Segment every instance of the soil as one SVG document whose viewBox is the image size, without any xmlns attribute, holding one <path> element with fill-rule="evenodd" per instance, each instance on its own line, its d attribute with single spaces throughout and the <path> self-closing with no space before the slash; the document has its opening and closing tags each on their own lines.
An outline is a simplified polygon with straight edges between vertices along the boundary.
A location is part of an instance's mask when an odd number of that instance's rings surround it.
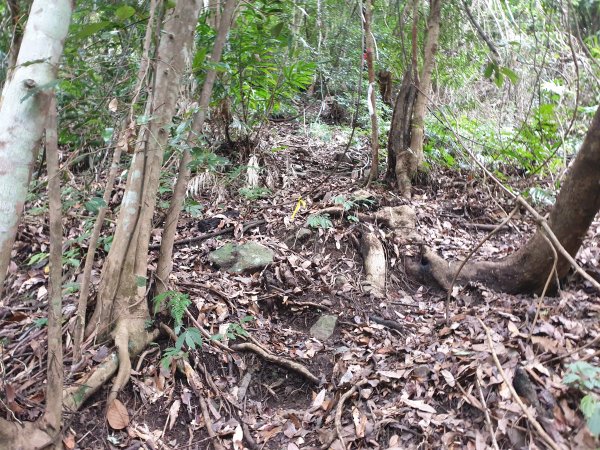
<svg viewBox="0 0 600 450">
<path fill-rule="evenodd" d="M 263 183 L 272 191 L 266 198 L 246 200 L 232 185 L 220 199 L 209 189 L 194 198 L 205 206 L 202 220 L 231 209 L 240 214 L 210 225 L 219 228 L 264 218 L 267 224 L 235 237 L 230 234 L 176 247 L 171 287 L 190 296 L 190 313 L 203 328 L 225 345 L 251 340 L 275 356 L 302 364 L 321 381 L 314 385 L 298 372 L 249 352 L 224 352 L 210 339 L 185 354 L 201 381 L 196 387 L 177 368 L 176 358 L 164 364 L 165 351 L 175 343 L 164 337 L 132 363 L 135 371 L 119 398 L 129 411 L 129 427 L 114 431 L 106 421 L 107 385 L 76 413 L 65 415 L 65 441 L 70 449 L 211 449 L 198 395 L 206 399 L 213 430 L 225 448 L 288 449 L 344 448 L 362 449 L 487 448 L 495 441 L 503 448 L 547 448 L 506 386 L 492 355 L 497 356 L 510 383 L 521 367 L 535 396 L 523 395 L 531 413 L 558 444 L 566 448 L 596 448 L 599 444 L 588 431 L 578 406 L 583 393 L 561 382 L 570 363 L 583 360 L 599 365 L 598 335 L 600 330 L 598 294 L 577 276 L 565 281 L 557 297 L 536 298 L 491 292 L 482 286 L 457 286 L 450 304 L 451 317 L 445 318 L 445 292 L 407 278 L 403 270 L 404 259 L 417 258 L 424 243 L 450 261 L 463 257 L 489 232 L 471 225 L 498 223 L 512 207 L 491 182 L 471 173 L 431 170 L 416 189 L 412 205 L 418 216 L 417 233 L 421 241 L 401 245 L 387 238 L 388 230 L 351 221 L 352 209 L 343 219 L 331 218 L 331 226 L 318 228 L 307 241 L 293 243 L 288 238 L 320 210 L 352 198 L 352 192 L 363 187 L 361 170 L 367 168 L 365 137 L 349 152 L 353 162 L 336 163 L 331 156 L 345 149 L 344 133 L 335 131 L 327 142 L 309 134 L 300 123 L 274 123 L 262 142 Z M 47 229 L 30 213 L 21 226 L 16 264 L 11 270 L 9 295 L 0 302 L 1 385 L 5 395 L 0 410 L 8 417 L 31 421 L 42 412 L 46 360 L 44 318 L 47 296 L 46 266 L 26 264 L 32 255 L 47 250 Z M 237 275 L 220 272 L 207 263 L 207 253 L 226 242 L 252 239 L 268 246 L 276 252 L 275 262 L 260 273 Z M 369 226 L 379 233 L 387 253 L 388 272 L 385 296 L 377 299 L 364 293 L 362 259 L 356 245 L 361 226 Z M 524 213 L 484 244 L 474 258 L 487 260 L 504 257 L 523 244 L 535 229 Z M 585 269 L 596 270 L 600 253 L 600 221 L 594 222 L 577 260 Z M 77 294 L 66 289 L 64 313 L 67 373 L 70 366 L 71 337 Z M 339 316 L 333 336 L 322 342 L 310 336 L 310 328 L 323 313 Z M 90 371 L 112 349 L 90 344 L 86 352 L 88 364 L 67 376 L 66 384 L 76 383 L 80 373 Z M 370 189 L 379 206 L 404 204 L 385 183 L 375 183 Z M 182 219 L 178 239 L 197 236 L 197 219 L 188 215 Z M 66 287 L 76 279 L 76 269 L 66 270 Z M 171 318 L 160 314 L 153 321 L 175 326 Z M 491 329 L 492 349 L 478 318 Z M 396 325 L 381 325 L 376 316 Z M 93 281 L 98 282 L 100 260 Z M 338 408 L 342 423 L 335 424 Z M 184 327 L 195 326 L 185 318 Z"/>
</svg>

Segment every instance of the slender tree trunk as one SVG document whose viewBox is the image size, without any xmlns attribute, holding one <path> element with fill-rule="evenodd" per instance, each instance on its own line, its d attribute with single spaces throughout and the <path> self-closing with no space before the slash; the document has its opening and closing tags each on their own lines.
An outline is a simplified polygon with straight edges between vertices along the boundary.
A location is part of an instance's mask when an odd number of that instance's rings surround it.
<svg viewBox="0 0 600 450">
<path fill-rule="evenodd" d="M 46 130 L 46 152 L 48 175 L 49 218 L 50 230 L 50 244 L 48 308 L 48 350 L 47 373 L 46 404 L 43 419 L 51 434 L 57 436 L 53 445 L 53 449 L 62 450 L 62 443 L 60 438 L 62 411 L 64 370 L 63 361 L 62 326 L 62 243 L 61 192 L 59 172 L 57 114 L 56 97 L 52 94 L 52 98 Z"/>
<path fill-rule="evenodd" d="M 45 92 L 56 78 L 57 69 L 70 21 L 72 6 L 71 0 L 36 0 L 33 5 L 23 38 L 12 79 L 6 84 L 0 104 L 0 294 L 1 294 L 19 221 L 22 213 L 32 169 L 44 128 L 48 109 L 49 97 Z"/>
<path fill-rule="evenodd" d="M 376 105 L 375 82 L 374 57 L 375 41 L 371 30 L 372 18 L 372 0 L 366 0 L 364 11 L 364 30 L 366 42 L 366 60 L 367 64 L 369 85 L 368 90 L 368 106 L 371 122 L 371 131 L 372 163 L 367 183 L 367 185 L 378 178 L 379 149 L 378 124 Z"/>
<path fill-rule="evenodd" d="M 600 209 L 600 107 L 596 113 L 585 139 L 573 164 L 567 173 L 556 201 L 548 220 L 548 225 L 561 244 L 571 256 L 575 256 L 581 245 L 588 229 Z M 496 262 L 481 262 L 467 263 L 461 272 L 457 282 L 479 281 L 496 290 L 511 293 L 540 293 L 552 270 L 555 257 L 544 231 L 540 228 L 527 244 L 521 247 L 518 251 L 504 259 Z M 412 273 L 429 272 L 441 286 L 448 287 L 460 263 L 449 264 L 432 252 L 427 252 L 421 266 L 411 268 Z M 567 275 L 571 264 L 558 252 L 556 278 L 560 279 Z"/>
<path fill-rule="evenodd" d="M 57 69 L 69 25 L 73 4 L 68 0 L 36 0 L 32 7 L 11 79 L 7 80 L 0 103 L 0 295 L 4 284 L 12 246 L 23 207 L 34 160 L 46 123 L 52 95 L 48 92 L 51 84 L 56 78 Z M 15 424 L 0 418 L 0 443 L 6 448 L 30 449 L 54 446 L 60 429 L 60 412 L 62 401 L 62 348 L 60 327 L 61 291 L 60 282 L 61 254 L 54 239 L 51 254 L 52 282 L 49 299 L 49 330 L 48 385 L 46 412 L 38 423 Z M 60 203 L 60 189 L 56 190 L 56 159 L 51 159 L 49 165 L 52 175 L 51 207 L 56 208 L 56 199 Z M 60 204 L 51 218 L 52 235 L 56 239 L 57 226 L 60 226 Z"/>
<path fill-rule="evenodd" d="M 180 0 L 166 14 L 157 54 L 156 73 L 150 110 L 152 119 L 142 131 L 144 137 L 134 154 L 111 248 L 103 269 L 95 311 L 86 331 L 86 336 L 95 331 L 103 335 L 112 332 L 119 358 L 119 369 L 108 400 L 109 404 L 128 380 L 131 367 L 129 348 L 139 348 L 141 342 L 147 342 L 146 322 L 149 317 L 148 305 L 146 300 L 148 248 L 163 157 L 169 134 L 169 127 L 174 115 L 182 76 L 192 54 L 193 40 L 201 5 L 201 0 Z"/>
<path fill-rule="evenodd" d="M 172 256 L 177 224 L 184 203 L 187 186 L 190 176 L 190 167 L 191 157 L 190 150 L 201 134 L 206 117 L 214 83 L 217 75 L 216 70 L 212 69 L 207 72 L 199 102 L 198 110 L 194 117 L 191 130 L 188 135 L 180 162 L 179 171 L 170 206 L 166 216 L 165 226 L 163 231 L 160 251 L 156 274 L 157 284 L 157 290 L 159 294 L 168 290 L 168 278 L 172 270 Z M 217 35 L 211 56 L 211 64 L 219 63 L 238 0 L 227 0 L 222 13 Z"/>
<path fill-rule="evenodd" d="M 411 126 L 411 138 L 410 145 L 396 154 L 395 172 L 399 193 L 406 198 L 411 198 L 411 180 L 415 175 L 423 160 L 424 120 L 426 106 L 431 88 L 431 78 L 439 37 L 441 14 L 441 0 L 430 0 L 430 6 L 427 35 L 425 40 L 423 65 L 419 80 L 415 81 L 417 92 L 412 113 Z M 413 35 L 413 46 L 417 44 Z M 415 53 L 413 49 L 413 67 L 414 64 Z"/>
</svg>

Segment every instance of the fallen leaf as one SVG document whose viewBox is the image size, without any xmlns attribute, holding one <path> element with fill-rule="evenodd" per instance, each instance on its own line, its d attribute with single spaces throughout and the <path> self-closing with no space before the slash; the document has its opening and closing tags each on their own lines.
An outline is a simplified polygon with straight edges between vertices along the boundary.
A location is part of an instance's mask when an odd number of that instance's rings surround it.
<svg viewBox="0 0 600 450">
<path fill-rule="evenodd" d="M 109 424 L 112 428 L 118 430 L 123 429 L 129 425 L 129 415 L 127 410 L 123 403 L 117 399 L 116 399 L 108 406 L 107 410 L 106 417 Z"/>
<path fill-rule="evenodd" d="M 232 440 L 233 442 L 233 446 L 234 450 L 242 450 L 244 449 L 243 440 L 243 432 L 242 427 L 238 424 L 235 429 Z"/>
<path fill-rule="evenodd" d="M 431 413 L 436 413 L 436 410 L 432 407 L 421 400 L 411 400 L 405 395 L 404 394 L 401 398 L 404 403 L 408 406 L 424 412 Z"/>
<path fill-rule="evenodd" d="M 170 431 L 173 427 L 176 421 L 178 416 L 181 403 L 179 400 L 175 400 L 171 406 L 169 410 L 169 429 Z"/>
</svg>

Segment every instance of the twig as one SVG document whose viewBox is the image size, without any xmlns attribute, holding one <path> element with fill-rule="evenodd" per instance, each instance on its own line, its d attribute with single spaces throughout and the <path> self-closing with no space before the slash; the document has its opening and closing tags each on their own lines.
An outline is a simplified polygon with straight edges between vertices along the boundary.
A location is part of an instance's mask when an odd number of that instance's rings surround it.
<svg viewBox="0 0 600 450">
<path fill-rule="evenodd" d="M 229 227 L 216 231 L 215 231 L 190 238 L 182 239 L 174 242 L 174 245 L 181 245 L 198 242 L 205 240 L 209 238 L 225 234 L 232 233 L 236 227 Z M 247 223 L 243 225 L 243 230 L 244 232 L 251 228 L 262 225 L 267 222 L 264 220 L 255 220 Z M 153 244 L 149 246 L 149 250 L 155 250 L 160 249 L 161 245 L 159 244 Z"/>
<path fill-rule="evenodd" d="M 553 450 L 563 450 L 546 432 L 539 423 L 533 416 L 527 407 L 523 402 L 508 379 L 508 378 L 504 371 L 496 353 L 491 335 L 490 329 L 484 324 L 482 320 L 478 318 L 478 320 L 485 332 L 487 338 L 488 346 L 492 355 L 495 364 L 503 380 L 510 392 L 514 400 L 518 404 L 529 421 L 542 438 L 545 443 Z"/>
<path fill-rule="evenodd" d="M 528 338 L 530 340 L 532 336 L 534 328 L 537 322 L 544 298 L 553 276 L 555 274 L 558 261 L 558 256 L 555 248 L 550 241 L 546 235 L 542 233 L 542 237 L 546 240 L 552 251 L 553 255 L 553 265 L 551 270 L 549 273 L 545 284 L 539 300 L 537 304 L 536 313 L 532 322 L 529 333 Z"/>
<path fill-rule="evenodd" d="M 358 383 L 352 386 L 340 399 L 336 408 L 335 417 L 335 427 L 337 436 L 341 443 L 341 447 L 345 450 L 346 446 L 343 437 L 342 418 L 344 403 L 356 392 L 358 388 L 367 383 L 367 380 L 363 380 Z"/>
<path fill-rule="evenodd" d="M 237 351 L 251 351 L 257 354 L 266 360 L 282 367 L 295 371 L 314 384 L 319 384 L 320 382 L 319 378 L 313 374 L 304 366 L 294 361 L 271 354 L 264 349 L 253 343 L 241 343 L 232 345 L 230 348 Z"/>
<path fill-rule="evenodd" d="M 566 358 L 575 354 L 586 348 L 590 347 L 594 345 L 598 342 L 600 341 L 600 334 L 597 336 L 591 341 L 565 354 L 556 356 L 552 358 L 545 361 L 543 362 L 546 363 L 546 364 L 552 362 Z"/>
<path fill-rule="evenodd" d="M 493 447 L 497 450 L 499 450 L 499 448 L 491 420 L 488 408 L 484 397 L 479 378 L 479 374 L 476 374 L 476 383 L 478 390 L 479 395 L 488 428 L 491 436 Z"/>
</svg>

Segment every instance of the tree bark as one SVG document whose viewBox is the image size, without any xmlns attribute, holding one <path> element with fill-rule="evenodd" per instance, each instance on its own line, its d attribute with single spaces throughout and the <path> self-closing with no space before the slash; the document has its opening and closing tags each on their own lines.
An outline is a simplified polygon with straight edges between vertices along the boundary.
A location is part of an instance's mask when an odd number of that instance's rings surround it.
<svg viewBox="0 0 600 450">
<path fill-rule="evenodd" d="M 85 326 L 85 318 L 87 311 L 91 275 L 98 243 L 114 185 L 117 176 L 120 168 L 120 161 L 123 150 L 128 149 L 130 139 L 135 135 L 134 108 L 138 97 L 146 81 L 150 64 L 150 48 L 155 27 L 156 0 L 152 0 L 150 4 L 149 18 L 144 40 L 143 51 L 128 119 L 126 119 L 117 139 L 103 197 L 104 206 L 99 209 L 88 245 L 83 274 L 81 283 L 77 314 L 74 330 L 73 359 L 75 364 L 80 361 L 83 337 Z M 147 117 L 150 111 L 146 110 Z"/>
<path fill-rule="evenodd" d="M 1 294 L 19 221 L 22 213 L 32 169 L 45 125 L 49 102 L 48 92 L 56 78 L 56 73 L 69 25 L 73 5 L 70 0 L 37 1 L 33 4 L 11 80 L 6 84 L 0 104 L 0 294 Z"/>
<path fill-rule="evenodd" d="M 64 373 L 63 360 L 62 325 L 62 239 L 61 190 L 59 172 L 57 115 L 56 97 L 51 93 L 52 98 L 46 130 L 46 148 L 48 175 L 49 218 L 50 232 L 49 288 L 48 297 L 48 350 L 47 373 L 46 404 L 43 419 L 53 435 L 60 435 L 61 427 Z M 62 449 L 62 443 L 58 438 L 52 448 Z"/>
<path fill-rule="evenodd" d="M 555 204 L 548 218 L 548 225 L 561 244 L 571 256 L 575 256 L 581 245 L 588 229 L 600 209 L 600 107 L 596 112 L 585 139 L 573 164 L 567 173 Z M 516 252 L 502 260 L 494 262 L 475 262 L 466 264 L 457 281 L 463 283 L 472 281 L 481 282 L 494 290 L 512 293 L 540 293 L 554 265 L 554 253 L 541 227 L 530 240 Z M 449 264 L 432 251 L 427 251 L 420 265 L 414 264 L 409 268 L 413 274 L 430 275 L 444 288 L 448 288 L 460 264 L 456 263 Z M 558 251 L 558 258 L 555 278 L 561 279 L 566 276 L 570 268 L 570 264 Z"/>
</svg>

